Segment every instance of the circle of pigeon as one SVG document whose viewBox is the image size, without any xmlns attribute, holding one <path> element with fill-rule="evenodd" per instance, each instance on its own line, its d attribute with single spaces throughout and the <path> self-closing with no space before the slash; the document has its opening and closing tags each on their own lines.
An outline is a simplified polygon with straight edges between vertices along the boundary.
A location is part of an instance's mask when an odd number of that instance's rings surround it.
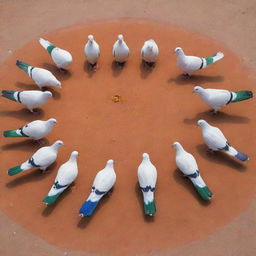
<svg viewBox="0 0 256 256">
<path fill-rule="evenodd" d="M 92 185 L 91 192 L 81 207 L 78 212 L 81 217 L 87 216 L 91 216 L 103 196 L 109 193 L 115 184 L 116 180 L 116 174 L 114 168 L 114 160 L 107 160 L 105 167 L 96 174 Z M 191 180 L 199 196 L 203 200 L 211 200 L 214 195 L 201 176 L 196 160 L 193 155 L 187 152 L 179 142 L 175 142 L 171 145 L 176 149 L 176 165 L 185 177 Z M 156 188 L 157 178 L 157 169 L 150 160 L 149 154 L 143 152 L 142 157 L 142 161 L 138 168 L 138 178 L 139 186 L 143 197 L 144 215 L 153 216 L 156 214 L 156 205 L 154 197 L 154 192 Z M 219 128 L 213 126 L 204 120 L 198 120 L 197 125 L 201 128 L 203 140 L 211 152 L 217 151 L 221 151 L 231 157 L 243 162 L 249 160 L 250 157 L 234 148 Z M 223 107 L 232 103 L 249 99 L 253 97 L 253 92 L 246 90 L 236 92 L 225 90 L 206 88 L 199 86 L 195 86 L 193 92 L 198 94 L 203 101 L 212 108 L 213 115 L 215 114 Z M 60 166 L 53 184 L 48 193 L 42 201 L 47 205 L 54 204 L 63 191 L 69 187 L 77 177 L 78 173 L 77 157 L 79 153 L 76 151 L 72 151 L 68 160 Z M 64 145 L 64 141 L 58 140 L 51 145 L 42 147 L 33 154 L 30 158 L 19 165 L 11 168 L 7 172 L 9 176 L 12 176 L 33 168 L 38 168 L 45 172 L 49 166 L 56 161 L 60 147 Z M 223 53 L 219 52 L 209 57 L 188 56 L 180 46 L 173 50 L 177 57 L 177 65 L 184 73 L 184 77 L 189 79 L 192 74 L 197 71 L 203 69 L 220 60 L 224 57 Z M 26 106 L 31 113 L 37 113 L 34 109 L 45 104 L 52 95 L 51 91 L 32 90 L 18 91 L 2 90 L 2 96 L 10 100 L 17 102 Z M 48 121 L 36 120 L 27 124 L 20 128 L 13 130 L 7 130 L 3 132 L 4 137 L 27 137 L 40 142 L 53 128 L 57 120 L 51 117 Z M 45 69 L 33 66 L 17 59 L 16 64 L 18 68 L 23 69 L 34 82 L 41 89 L 47 86 L 52 86 L 61 88 L 61 82 L 49 71 Z M 42 46 L 50 55 L 57 68 L 62 72 L 66 72 L 66 68 L 72 63 L 72 55 L 67 51 L 57 47 L 47 40 L 40 38 L 39 42 Z M 88 35 L 88 40 L 84 47 L 84 54 L 89 65 L 95 73 L 98 67 L 98 60 L 100 57 L 100 46 L 95 40 L 93 35 Z M 112 50 L 113 57 L 117 65 L 122 68 L 129 58 L 130 52 L 123 35 L 119 34 Z M 158 46 L 154 40 L 151 39 L 144 42 L 141 51 L 141 57 L 146 66 L 153 67 L 157 61 L 159 50 Z M 113 95 L 112 102 L 121 102 L 121 95 Z"/>
</svg>

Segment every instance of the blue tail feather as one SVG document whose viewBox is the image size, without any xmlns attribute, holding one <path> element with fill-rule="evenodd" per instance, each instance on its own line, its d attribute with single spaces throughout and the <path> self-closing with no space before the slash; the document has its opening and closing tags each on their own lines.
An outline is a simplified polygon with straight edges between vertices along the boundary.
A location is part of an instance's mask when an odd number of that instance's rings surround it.
<svg viewBox="0 0 256 256">
<path fill-rule="evenodd" d="M 249 157 L 245 154 L 241 152 L 237 151 L 239 152 L 234 156 L 241 161 L 245 161 L 249 160 Z"/>
<path fill-rule="evenodd" d="M 81 208 L 80 207 L 79 214 L 80 214 L 84 216 L 91 216 L 93 213 L 99 201 L 91 202 L 93 201 L 87 200 L 89 201 L 85 201 Z"/>
</svg>

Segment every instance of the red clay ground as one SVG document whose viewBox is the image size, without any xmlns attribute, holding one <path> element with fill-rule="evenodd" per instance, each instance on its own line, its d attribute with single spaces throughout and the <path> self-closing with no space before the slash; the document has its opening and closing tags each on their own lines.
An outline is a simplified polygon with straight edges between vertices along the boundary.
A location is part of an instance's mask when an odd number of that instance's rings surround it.
<svg viewBox="0 0 256 256">
<path fill-rule="evenodd" d="M 241 150 L 252 156 L 254 155 L 250 136 L 256 126 L 250 121 L 255 118 L 253 100 L 228 106 L 218 116 L 211 116 L 208 112 L 208 107 L 201 102 L 198 96 L 191 93 L 194 85 L 199 84 L 206 87 L 219 88 L 234 90 L 254 88 L 254 81 L 242 61 L 224 46 L 202 35 L 167 24 L 135 19 L 123 19 L 121 20 L 104 20 L 63 29 L 45 36 L 49 40 L 72 53 L 74 61 L 69 74 L 61 75 L 54 67 L 48 55 L 41 47 L 37 41 L 33 41 L 16 51 L 1 68 L 0 73 L 5 89 L 15 90 L 38 89 L 25 74 L 15 66 L 15 60 L 20 59 L 37 66 L 49 69 L 61 80 L 63 85 L 61 90 L 53 89 L 54 99 L 43 107 L 38 119 L 57 118 L 58 124 L 47 138 L 50 143 L 58 139 L 64 140 L 65 145 L 60 151 L 57 163 L 48 174 L 43 175 L 37 170 L 27 172 L 16 177 L 6 177 L 5 170 L 21 162 L 31 155 L 39 146 L 32 141 L 20 139 L 3 139 L 2 168 L 0 194 L 5 196 L 1 198 L 0 207 L 10 218 L 36 235 L 53 244 L 61 247 L 111 255 L 133 255 L 137 253 L 158 253 L 205 237 L 231 221 L 247 208 L 255 192 L 256 177 L 253 160 L 245 164 L 241 164 L 230 158 L 221 154 L 208 156 L 199 130 L 196 125 L 197 119 L 205 119 L 222 129 L 230 141 Z M 105 198 L 92 218 L 80 220 L 77 211 L 87 195 L 96 172 L 104 166 L 106 159 L 114 158 L 117 182 L 111 198 Z M 182 178 L 176 168 L 174 159 L 175 153 L 171 146 L 172 141 L 179 141 L 197 158 L 202 175 L 216 196 L 209 205 L 200 201 L 191 184 Z M 156 194 L 157 213 L 153 221 L 144 218 L 141 206 L 141 195 L 137 188 L 137 169 L 143 152 L 148 152 L 158 171 L 158 180 Z M 65 161 L 72 150 L 79 150 L 79 175 L 74 187 L 65 193 L 55 206 L 46 208 L 41 202 L 51 185 L 59 165 Z M 207 56 L 218 51 L 222 51 L 226 54 L 223 60 L 200 72 L 190 80 L 183 80 L 171 50 L 181 45 L 188 54 Z M 4 99 L 1 102 L 2 109 L 0 113 L 4 130 L 18 127 L 36 118 L 19 105 Z M 89 33 L 93 33 L 101 48 L 100 68 L 96 73 L 89 72 L 84 62 L 83 47 Z M 132 53 L 124 69 L 117 69 L 112 62 L 111 49 L 118 33 L 123 33 Z M 151 38 L 155 39 L 160 49 L 160 55 L 156 66 L 151 72 L 141 64 L 140 51 L 144 41 Z M 122 103 L 113 103 L 110 98 L 116 94 L 122 95 Z"/>
</svg>

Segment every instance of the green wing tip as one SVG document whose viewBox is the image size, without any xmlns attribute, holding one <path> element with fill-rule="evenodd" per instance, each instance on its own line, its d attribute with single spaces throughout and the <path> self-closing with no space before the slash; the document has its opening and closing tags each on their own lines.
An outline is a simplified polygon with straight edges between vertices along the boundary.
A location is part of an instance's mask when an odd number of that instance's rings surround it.
<svg viewBox="0 0 256 256">
<path fill-rule="evenodd" d="M 198 193 L 203 200 L 210 200 L 213 196 L 213 194 L 207 186 L 206 187 L 202 187 L 196 186 L 195 187 Z"/>
<path fill-rule="evenodd" d="M 46 196 L 43 201 L 43 203 L 47 205 L 51 205 L 51 204 L 55 203 L 56 199 L 58 198 L 61 193 L 58 193 L 58 194 L 51 196 Z"/>
<path fill-rule="evenodd" d="M 20 165 L 15 167 L 14 167 L 8 170 L 8 175 L 11 176 L 12 176 L 19 173 L 23 171 L 23 168 L 22 170 Z"/>
<path fill-rule="evenodd" d="M 146 215 L 153 216 L 156 212 L 155 202 L 153 200 L 151 203 L 150 201 L 147 205 L 144 201 L 144 211 Z"/>
</svg>

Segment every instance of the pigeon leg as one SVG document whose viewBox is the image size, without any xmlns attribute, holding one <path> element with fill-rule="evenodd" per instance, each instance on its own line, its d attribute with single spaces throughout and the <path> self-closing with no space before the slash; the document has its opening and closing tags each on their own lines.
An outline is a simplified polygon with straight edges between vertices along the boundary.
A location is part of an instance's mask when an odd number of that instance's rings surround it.
<svg viewBox="0 0 256 256">
<path fill-rule="evenodd" d="M 91 64 L 92 71 L 95 72 L 97 71 L 98 67 L 98 63 L 96 62 L 95 64 Z"/>
<path fill-rule="evenodd" d="M 189 79 L 191 78 L 191 75 L 187 73 L 186 73 L 182 75 L 184 78 Z"/>
<path fill-rule="evenodd" d="M 46 140 L 44 139 L 39 139 L 35 141 L 40 145 L 45 145 L 46 144 Z"/>
<path fill-rule="evenodd" d="M 60 73 L 65 74 L 67 73 L 67 70 L 63 68 L 59 68 Z"/>
<path fill-rule="evenodd" d="M 211 115 L 216 115 L 217 114 L 217 110 L 213 109 L 212 109 L 208 111 L 210 112 L 209 113 L 213 114 Z"/>
<path fill-rule="evenodd" d="M 214 151 L 212 149 L 208 148 L 207 150 L 207 154 L 211 154 L 210 155 L 214 154 Z"/>
</svg>

